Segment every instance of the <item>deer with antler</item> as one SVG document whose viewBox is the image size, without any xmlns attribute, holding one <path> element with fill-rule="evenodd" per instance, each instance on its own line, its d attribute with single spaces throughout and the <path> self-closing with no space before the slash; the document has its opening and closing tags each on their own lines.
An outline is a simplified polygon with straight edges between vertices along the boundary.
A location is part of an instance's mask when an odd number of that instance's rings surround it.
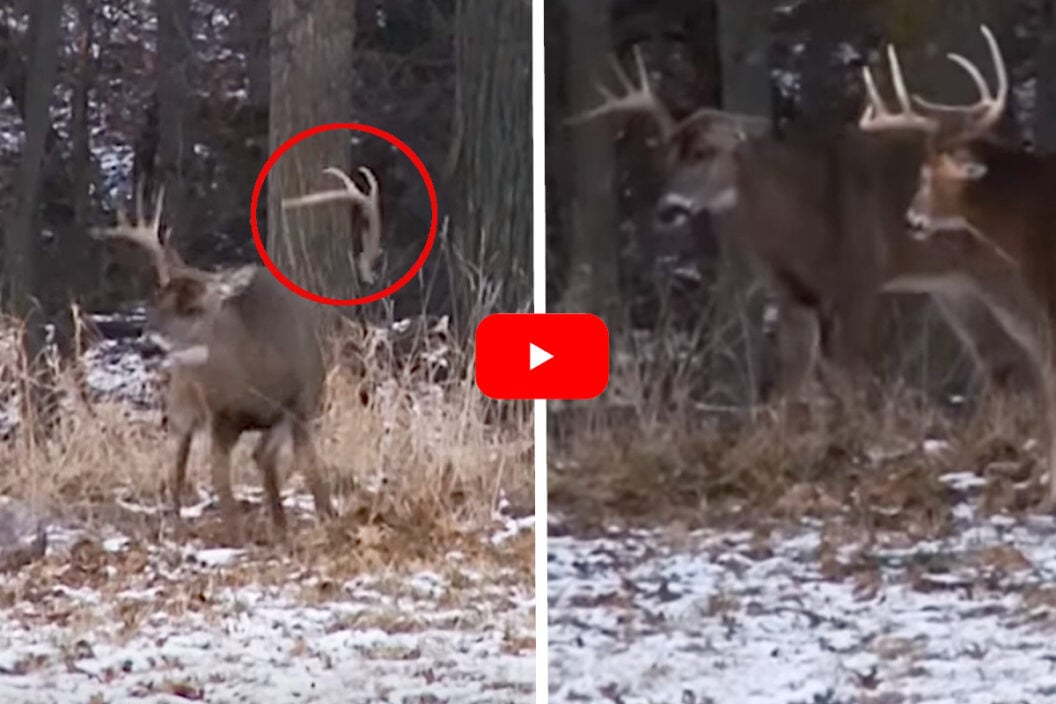
<svg viewBox="0 0 1056 704">
<path fill-rule="evenodd" d="M 322 309 L 288 290 L 263 267 L 255 264 L 213 272 L 187 265 L 172 245 L 161 224 L 164 189 L 159 190 L 151 217 L 144 218 L 142 190 L 137 188 L 135 220 L 130 220 L 121 209 L 116 226 L 91 229 L 95 238 L 128 240 L 150 253 L 158 285 L 147 314 L 146 332 L 166 350 L 167 383 L 166 406 L 169 428 L 178 439 L 171 488 L 175 513 L 179 517 L 189 453 L 194 435 L 204 427 L 210 432 L 212 478 L 220 503 L 227 543 L 238 546 L 242 541 L 239 513 L 231 485 L 229 455 L 243 431 L 263 431 L 252 456 L 262 473 L 274 529 L 281 539 L 287 531 L 277 465 L 283 442 L 292 441 L 294 464 L 306 477 L 319 515 L 332 516 L 332 504 L 314 443 L 312 426 L 320 408 L 326 370 L 320 339 Z M 360 206 L 376 203 L 376 182 L 371 173 L 372 197 L 366 196 L 353 185 L 344 191 L 343 199 Z M 372 256 L 376 256 L 380 221 L 375 207 L 367 214 L 371 229 Z M 372 271 L 374 261 L 363 255 L 362 271 Z M 328 192 L 314 197 L 327 202 L 340 199 Z M 342 171 L 343 180 L 353 183 Z"/>
<path fill-rule="evenodd" d="M 830 377 L 843 396 L 859 387 L 869 358 L 878 345 L 875 339 L 878 295 L 890 279 L 920 267 L 927 269 L 933 256 L 941 256 L 944 244 L 922 242 L 906 236 L 905 212 L 913 198 L 920 169 L 928 153 L 928 137 L 908 118 L 901 129 L 881 130 L 848 125 L 832 131 L 795 125 L 777 135 L 769 119 L 704 107 L 677 121 L 652 87 L 638 47 L 633 50 L 637 76 L 633 80 L 614 59 L 617 91 L 600 84 L 601 103 L 568 119 L 576 125 L 612 115 L 645 116 L 656 127 L 664 153 L 666 179 L 655 209 L 655 232 L 662 235 L 685 227 L 694 216 L 705 211 L 720 219 L 753 260 L 761 277 L 776 295 L 779 309 L 777 336 L 780 395 L 796 396 L 817 364 L 819 351 L 834 363 Z M 988 309 L 955 287 L 932 286 L 926 291 L 980 363 L 1014 360 L 1021 356 Z M 949 134 L 965 123 L 965 112 L 932 105 L 933 118 Z M 1005 74 L 996 43 L 994 57 L 1000 76 Z M 998 92 L 1007 91 L 1006 80 Z"/>
<path fill-rule="evenodd" d="M 1025 351 L 1035 373 L 1042 412 L 1049 490 L 1045 503 L 1049 510 L 1056 508 L 1056 339 L 1053 334 L 1056 321 L 1056 250 L 1053 246 L 1051 228 L 1056 219 L 1056 156 L 1026 152 L 991 139 L 991 132 L 1006 107 L 1009 79 L 996 41 L 987 27 L 982 27 L 996 66 L 998 86 L 993 93 L 979 70 L 962 56 L 950 53 L 949 58 L 965 70 L 981 94 L 977 103 L 966 106 L 939 104 L 908 93 L 893 47 L 888 52 L 899 109 L 893 112 L 885 104 L 868 69 L 863 70 L 870 102 L 859 122 L 860 130 L 872 133 L 912 130 L 922 134 L 928 150 L 914 183 L 915 193 L 905 212 L 912 237 L 943 253 L 943 262 L 929 273 L 906 271 L 885 283 L 888 290 L 921 290 L 938 286 L 971 297 L 988 307 L 1005 330 Z"/>
</svg>

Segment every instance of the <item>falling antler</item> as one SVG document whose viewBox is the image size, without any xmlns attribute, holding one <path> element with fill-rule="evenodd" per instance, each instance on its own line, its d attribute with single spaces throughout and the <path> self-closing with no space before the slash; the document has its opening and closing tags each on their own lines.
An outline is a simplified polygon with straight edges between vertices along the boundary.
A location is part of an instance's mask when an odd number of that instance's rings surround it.
<svg viewBox="0 0 1056 704">
<path fill-rule="evenodd" d="M 143 219 L 143 183 L 136 187 L 135 202 L 136 210 L 134 222 L 129 220 L 123 206 L 118 209 L 116 227 L 94 227 L 89 229 L 90 236 L 101 239 L 118 238 L 128 240 L 145 249 L 151 254 L 160 285 L 165 287 L 171 279 L 173 255 L 166 247 L 162 238 L 160 228 L 164 197 L 164 185 L 160 188 L 155 199 L 153 214 L 148 222 Z"/>
<path fill-rule="evenodd" d="M 362 251 L 357 261 L 357 267 L 360 275 L 368 284 L 374 282 L 373 266 L 380 254 L 381 226 L 378 182 L 374 173 L 367 167 L 359 167 L 358 171 L 368 183 L 369 191 L 362 191 L 350 176 L 337 167 L 328 167 L 322 172 L 333 176 L 342 181 L 344 188 L 313 193 L 282 200 L 282 208 L 288 209 L 342 201 L 348 201 L 362 208 L 366 222 L 362 239 Z"/>
</svg>

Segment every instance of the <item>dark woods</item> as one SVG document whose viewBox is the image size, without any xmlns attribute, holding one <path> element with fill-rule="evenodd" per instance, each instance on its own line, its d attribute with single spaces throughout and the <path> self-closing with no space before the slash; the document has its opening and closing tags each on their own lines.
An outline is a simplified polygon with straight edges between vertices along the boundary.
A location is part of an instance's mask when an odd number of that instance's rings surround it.
<svg viewBox="0 0 1056 704">
<path fill-rule="evenodd" d="M 656 203 L 664 182 L 665 157 L 655 126 L 643 118 L 608 116 L 581 127 L 568 124 L 568 118 L 601 102 L 596 82 L 618 87 L 608 56 L 613 53 L 631 76 L 635 75 L 633 47 L 638 46 L 654 90 L 677 120 L 704 106 L 764 117 L 777 140 L 797 140 L 803 135 L 827 135 L 856 122 L 866 104 L 861 78 L 861 66 L 882 67 L 884 46 L 895 43 L 914 90 L 944 102 L 963 103 L 977 99 L 972 83 L 944 55 L 955 50 L 989 70 L 986 48 L 979 36 L 980 23 L 992 27 L 1004 52 L 1012 84 L 1008 107 L 995 133 L 1002 141 L 1027 150 L 1056 151 L 1056 53 L 1056 14 L 1053 1 L 878 0 L 856 3 L 822 0 L 787 2 L 724 0 L 695 3 L 623 0 L 568 1 L 547 3 L 547 70 L 556 76 L 547 81 L 548 300 L 565 309 L 585 309 L 607 316 L 617 345 L 634 361 L 636 375 L 653 374 L 643 387 L 647 402 L 658 408 L 674 403 L 743 404 L 764 399 L 774 382 L 776 360 L 768 287 L 761 285 L 754 259 L 728 237 L 729 222 L 703 212 L 678 233 L 657 226 Z M 963 393 L 980 381 L 975 366 L 927 296 L 883 296 L 876 326 L 873 371 L 888 383 L 901 382 L 941 398 Z M 994 342 L 994 373 L 1013 384 L 1022 381 L 1014 354 Z M 821 345 L 826 343 L 826 310 L 821 310 Z M 675 380 L 678 373 L 693 381 L 690 389 Z M 692 374 L 684 374 L 687 363 L 699 366 Z"/>
<path fill-rule="evenodd" d="M 499 13 L 488 0 L 323 0 L 141 0 L 109 3 L 104 0 L 17 0 L 0 7 L 0 248 L 4 311 L 27 321 L 27 354 L 33 360 L 52 338 L 64 354 L 72 351 L 71 303 L 86 311 L 108 311 L 149 296 L 154 284 L 148 262 L 133 246 L 105 245 L 87 236 L 89 226 L 112 223 L 117 206 L 130 203 L 136 182 L 149 194 L 166 186 L 165 221 L 175 247 L 189 263 L 206 269 L 257 260 L 249 223 L 250 196 L 259 171 L 270 153 L 296 132 L 324 122 L 362 122 L 395 134 L 416 151 L 431 173 L 440 199 L 440 236 L 424 271 L 386 304 L 343 312 L 368 319 L 451 314 L 457 330 L 471 330 L 480 287 L 502 281 L 491 303 L 509 309 L 524 308 L 530 300 L 530 9 L 513 1 Z M 413 165 L 387 143 L 364 134 L 336 133 L 318 159 L 342 150 L 351 169 L 366 164 L 380 180 L 386 284 L 405 272 L 422 250 L 431 216 L 426 190 Z M 282 191 L 294 195 L 327 186 L 321 164 L 306 158 L 282 174 Z M 266 239 L 274 228 L 276 194 L 264 192 L 257 212 Z M 328 268 L 339 298 L 357 294 L 343 290 L 343 269 Z M 345 254 L 341 249 L 317 252 L 319 261 L 337 261 Z"/>
</svg>

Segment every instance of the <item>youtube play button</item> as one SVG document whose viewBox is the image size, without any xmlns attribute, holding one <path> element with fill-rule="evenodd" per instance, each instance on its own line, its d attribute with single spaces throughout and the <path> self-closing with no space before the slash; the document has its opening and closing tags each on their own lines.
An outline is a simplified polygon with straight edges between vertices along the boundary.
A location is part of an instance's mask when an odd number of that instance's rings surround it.
<svg viewBox="0 0 1056 704">
<path fill-rule="evenodd" d="M 529 343 L 529 371 L 533 370 L 542 364 L 554 358 L 553 355 L 532 343 Z"/>
<path fill-rule="evenodd" d="M 477 387 L 487 396 L 498 399 L 586 399 L 598 396 L 607 387 L 609 371 L 609 344 L 607 327 L 600 318 L 587 314 L 493 314 L 483 319 L 476 330 L 476 361 L 475 372 Z"/>
</svg>

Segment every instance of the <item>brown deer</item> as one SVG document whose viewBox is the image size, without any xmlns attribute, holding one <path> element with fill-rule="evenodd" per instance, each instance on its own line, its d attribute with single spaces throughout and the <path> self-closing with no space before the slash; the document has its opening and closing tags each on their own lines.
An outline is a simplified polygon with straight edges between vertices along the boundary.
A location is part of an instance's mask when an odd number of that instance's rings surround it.
<svg viewBox="0 0 1056 704">
<path fill-rule="evenodd" d="M 913 108 L 892 48 L 889 59 L 901 109 L 895 113 L 885 106 L 867 69 L 864 74 L 871 102 L 860 120 L 860 129 L 875 132 L 914 129 L 925 135 L 928 152 L 914 184 L 917 190 L 906 212 L 914 241 L 922 241 L 944 253 L 944 264 L 928 274 L 907 271 L 887 284 L 888 289 L 937 287 L 975 298 L 989 309 L 1011 337 L 1024 349 L 1035 374 L 1043 417 L 1049 488 L 1046 507 L 1056 509 L 1056 341 L 1052 335 L 1056 312 L 1056 254 L 1050 230 L 1056 219 L 1056 156 L 1027 153 L 987 138 L 991 127 L 1000 119 L 1007 99 L 1007 76 L 999 62 L 997 95 L 992 95 L 978 70 L 962 57 L 951 53 L 950 58 L 966 70 L 980 91 L 980 102 L 966 107 L 937 104 L 912 95 Z M 983 27 L 994 54 L 1000 56 L 992 35 Z"/>
<path fill-rule="evenodd" d="M 92 228 L 94 237 L 127 239 L 151 254 L 158 287 L 147 313 L 146 332 L 166 349 L 167 383 L 165 402 L 168 425 L 178 441 L 171 486 L 174 509 L 179 518 L 189 452 L 196 431 L 207 426 L 211 436 L 211 463 L 214 486 L 220 501 L 227 543 L 242 544 L 239 511 L 231 489 L 230 452 L 244 431 L 263 431 L 252 456 L 261 470 L 274 527 L 281 538 L 285 536 L 286 520 L 280 493 L 277 462 L 284 441 L 291 439 L 295 466 L 306 475 L 318 515 L 329 516 L 334 513 L 314 445 L 312 425 L 319 411 L 326 369 L 320 339 L 322 309 L 288 290 L 264 268 L 255 264 L 211 273 L 185 264 L 160 227 L 164 192 L 159 190 L 151 218 L 143 218 L 142 190 L 137 189 L 135 221 L 130 221 L 120 210 L 116 227 Z M 372 194 L 363 194 L 350 179 L 343 198 L 367 209 L 366 221 L 372 225 L 365 238 L 378 252 L 379 219 L 375 208 L 377 189 L 371 173 Z M 374 262 L 361 257 L 361 268 L 370 272 Z"/>
<path fill-rule="evenodd" d="M 927 148 L 927 140 L 918 129 L 863 130 L 851 125 L 828 131 L 796 126 L 778 136 L 767 119 L 704 107 L 677 122 L 650 86 L 643 59 L 635 46 L 637 81 L 631 80 L 617 62 L 613 61 L 620 92 L 599 85 L 602 103 L 569 119 L 574 125 L 612 114 L 643 114 L 655 123 L 664 147 L 666 182 L 655 209 L 659 231 L 682 226 L 695 214 L 705 211 L 723 219 L 751 256 L 765 282 L 777 295 L 779 310 L 777 335 L 780 395 L 795 395 L 816 366 L 819 347 L 831 358 L 844 394 L 863 376 L 866 361 L 877 347 L 874 337 L 877 297 L 892 274 L 938 252 L 905 235 L 905 216 Z M 1008 356 L 1009 343 L 987 309 L 956 291 L 934 288 L 927 291 L 977 359 Z M 959 122 L 963 113 L 951 113 L 942 124 Z M 992 44 L 999 72 L 1004 76 L 1000 54 Z"/>
</svg>

